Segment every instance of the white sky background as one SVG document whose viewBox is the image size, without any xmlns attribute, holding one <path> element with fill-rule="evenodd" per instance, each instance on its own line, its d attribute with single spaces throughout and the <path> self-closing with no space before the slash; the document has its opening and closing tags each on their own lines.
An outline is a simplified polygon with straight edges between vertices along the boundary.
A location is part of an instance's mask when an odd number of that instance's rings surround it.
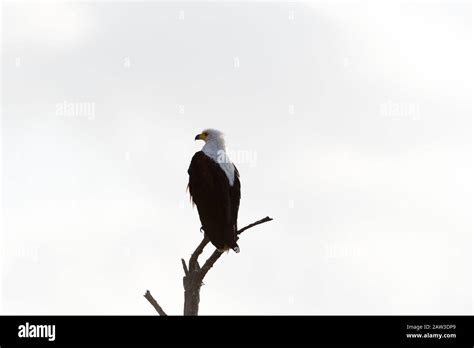
<svg viewBox="0 0 474 348">
<path fill-rule="evenodd" d="M 185 189 L 190 158 L 203 144 L 192 139 L 205 127 L 224 130 L 229 148 L 248 155 L 234 159 L 241 173 L 242 197 L 239 222 L 241 226 L 268 215 L 276 220 L 246 232 L 240 240 L 241 254 L 226 254 L 209 273 L 201 292 L 200 314 L 472 314 L 471 134 L 472 12 L 470 3 L 404 3 L 376 1 L 353 4 L 321 3 L 231 3 L 99 2 L 31 4 L 3 3 L 2 30 L 2 216 L 2 314 L 155 314 L 142 295 L 148 288 L 169 314 L 182 314 L 183 299 L 181 257 L 187 258 L 201 239 L 197 211 L 190 206 Z M 57 105 L 65 102 L 94 105 L 94 114 L 61 115 Z"/>
</svg>

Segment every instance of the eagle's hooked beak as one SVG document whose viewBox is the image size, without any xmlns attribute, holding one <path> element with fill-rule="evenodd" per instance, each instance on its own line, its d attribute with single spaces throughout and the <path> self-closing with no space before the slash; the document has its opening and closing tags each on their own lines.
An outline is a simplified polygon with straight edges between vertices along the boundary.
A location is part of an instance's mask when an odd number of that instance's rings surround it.
<svg viewBox="0 0 474 348">
<path fill-rule="evenodd" d="M 195 140 L 206 140 L 206 138 L 207 134 L 203 133 L 199 133 L 201 134 L 196 135 Z"/>
</svg>

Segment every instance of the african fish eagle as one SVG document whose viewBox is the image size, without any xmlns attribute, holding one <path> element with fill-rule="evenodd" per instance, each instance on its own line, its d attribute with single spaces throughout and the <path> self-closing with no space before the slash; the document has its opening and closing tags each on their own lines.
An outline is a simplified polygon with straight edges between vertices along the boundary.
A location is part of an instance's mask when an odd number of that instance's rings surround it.
<svg viewBox="0 0 474 348">
<path fill-rule="evenodd" d="M 237 219 L 241 196 L 240 187 L 239 172 L 226 153 L 224 137 L 222 132 L 212 129 L 206 129 L 195 137 L 195 140 L 203 140 L 205 143 L 201 151 L 196 152 L 192 159 L 188 170 L 189 178 L 188 188 L 193 202 L 197 208 L 204 233 L 214 246 L 222 252 L 232 248 L 237 254 L 240 250 L 237 244 Z"/>
</svg>

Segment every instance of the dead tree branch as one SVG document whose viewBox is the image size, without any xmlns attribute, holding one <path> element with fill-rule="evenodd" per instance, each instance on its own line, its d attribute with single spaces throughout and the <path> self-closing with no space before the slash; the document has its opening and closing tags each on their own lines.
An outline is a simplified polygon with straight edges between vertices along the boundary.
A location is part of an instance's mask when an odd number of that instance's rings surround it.
<svg viewBox="0 0 474 348">
<path fill-rule="evenodd" d="M 167 316 L 167 315 L 151 294 L 149 290 L 147 290 L 144 296 L 150 303 L 153 306 L 160 316 Z"/>
<path fill-rule="evenodd" d="M 200 289 L 203 284 L 203 280 L 206 275 L 223 253 L 216 249 L 206 261 L 201 268 L 199 264 L 198 259 L 209 242 L 209 240 L 205 236 L 193 253 L 192 253 L 187 266 L 184 259 L 181 259 L 182 264 L 185 275 L 183 278 L 184 296 L 184 315 L 197 315 L 199 310 L 200 294 Z M 148 290 L 144 296 L 161 316 L 166 314 L 156 301 Z M 268 216 L 238 230 L 237 232 L 238 236 L 246 230 L 256 226 L 273 220 L 273 219 Z"/>
<path fill-rule="evenodd" d="M 256 226 L 263 223 L 268 222 L 274 220 L 268 216 L 264 218 L 246 226 L 238 230 L 237 233 L 239 235 L 245 231 L 246 230 Z"/>
</svg>

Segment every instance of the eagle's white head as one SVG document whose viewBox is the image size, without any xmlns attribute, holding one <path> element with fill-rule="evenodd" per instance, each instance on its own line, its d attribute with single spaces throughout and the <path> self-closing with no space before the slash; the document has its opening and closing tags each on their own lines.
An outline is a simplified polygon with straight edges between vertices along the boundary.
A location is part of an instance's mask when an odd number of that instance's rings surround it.
<svg viewBox="0 0 474 348">
<path fill-rule="evenodd" d="M 217 148 L 223 150 L 225 149 L 225 143 L 224 136 L 223 132 L 220 131 L 215 129 L 204 129 L 200 134 L 196 135 L 195 140 L 204 140 L 207 146 L 208 142 L 211 146 L 212 145 Z"/>
</svg>

